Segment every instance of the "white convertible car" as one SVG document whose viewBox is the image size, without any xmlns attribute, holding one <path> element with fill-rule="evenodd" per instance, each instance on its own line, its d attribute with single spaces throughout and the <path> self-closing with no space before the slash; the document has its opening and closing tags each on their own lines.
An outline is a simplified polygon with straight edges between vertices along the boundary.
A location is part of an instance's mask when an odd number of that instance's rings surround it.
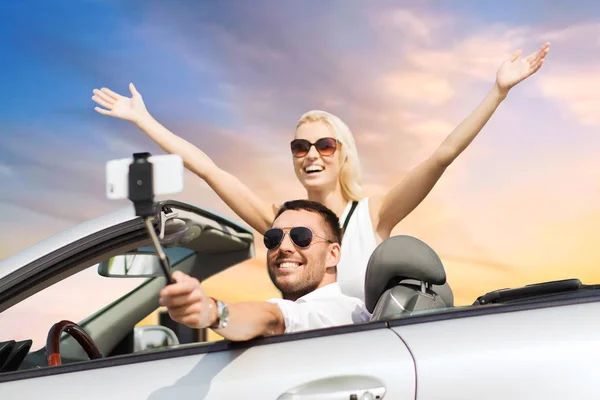
<svg viewBox="0 0 600 400">
<path fill-rule="evenodd" d="M 39 329 L 46 340 L 33 346 L 31 338 L 5 337 L 16 327 L 0 325 L 0 399 L 281 399 L 530 399 L 600 399 L 600 287 L 585 285 L 575 279 L 483 293 L 470 307 L 455 307 L 442 264 L 433 250 L 421 241 L 407 236 L 395 236 L 379 246 L 370 261 L 366 279 L 366 303 L 374 317 L 367 323 L 256 339 L 246 342 L 198 342 L 200 334 L 162 318 L 160 326 L 135 326 L 158 308 L 158 292 L 166 283 L 141 219 L 130 208 L 82 224 L 41 242 L 0 263 L 0 324 L 6 324 L 1 315 L 65 280 L 85 273 L 103 284 L 83 293 L 59 293 L 62 299 L 47 310 L 57 320 Z M 254 255 L 252 232 L 234 222 L 183 202 L 161 201 L 155 227 L 173 267 L 203 280 Z M 76 322 L 68 319 L 69 311 L 111 288 L 128 282 L 132 289 L 101 306 L 100 310 Z M 34 326 L 25 312 L 19 323 Z"/>
</svg>

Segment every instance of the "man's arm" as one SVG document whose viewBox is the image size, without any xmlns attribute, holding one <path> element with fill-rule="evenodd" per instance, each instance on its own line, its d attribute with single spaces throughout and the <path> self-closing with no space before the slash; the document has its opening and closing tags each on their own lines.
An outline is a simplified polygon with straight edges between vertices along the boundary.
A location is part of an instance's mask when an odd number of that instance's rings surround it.
<svg viewBox="0 0 600 400">
<path fill-rule="evenodd" d="M 161 290 L 159 304 L 168 308 L 169 315 L 175 321 L 192 328 L 203 328 L 216 326 L 218 315 L 216 304 L 213 299 L 204 295 L 198 280 L 179 271 L 175 271 L 172 276 L 176 283 L 167 286 Z M 261 336 L 267 336 L 285 333 L 285 324 L 282 312 L 277 305 L 267 302 L 243 302 L 228 304 L 229 316 L 227 326 L 220 329 L 214 329 L 218 334 L 227 339 L 235 341 L 242 341 Z"/>
<path fill-rule="evenodd" d="M 285 324 L 281 310 L 277 305 L 267 302 L 242 302 L 229 304 L 228 303 L 229 315 L 228 325 L 224 328 L 218 329 L 214 329 L 215 332 L 227 339 L 235 341 L 242 341 L 261 336 L 268 336 L 285 333 Z M 212 322 L 211 326 L 216 325 L 217 316 L 215 311 L 215 318 Z"/>
</svg>

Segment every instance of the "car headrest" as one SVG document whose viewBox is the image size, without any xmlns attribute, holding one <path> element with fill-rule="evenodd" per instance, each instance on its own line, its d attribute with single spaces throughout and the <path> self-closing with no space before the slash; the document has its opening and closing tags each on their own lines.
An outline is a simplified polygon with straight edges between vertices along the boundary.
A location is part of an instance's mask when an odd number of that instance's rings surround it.
<svg viewBox="0 0 600 400">
<path fill-rule="evenodd" d="M 446 281 L 446 274 L 440 259 L 433 249 L 422 241 L 414 237 L 405 235 L 398 235 L 389 238 L 376 247 L 369 260 L 367 267 L 365 279 L 365 304 L 368 310 L 373 310 L 382 293 L 388 289 L 391 281 L 399 282 L 408 279 L 416 280 L 434 285 L 443 285 Z"/>
</svg>

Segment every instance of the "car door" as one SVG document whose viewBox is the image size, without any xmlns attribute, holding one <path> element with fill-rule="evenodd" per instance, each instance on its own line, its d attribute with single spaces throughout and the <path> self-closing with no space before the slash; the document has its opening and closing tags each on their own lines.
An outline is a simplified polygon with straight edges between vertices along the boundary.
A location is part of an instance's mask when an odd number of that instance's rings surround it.
<svg viewBox="0 0 600 400">
<path fill-rule="evenodd" d="M 418 383 L 417 399 L 528 399 L 600 399 L 600 387 L 596 384 L 600 378 L 600 334 L 600 295 L 588 295 L 564 301 L 549 300 L 541 302 L 485 307 L 478 307 L 401 320 L 391 321 L 392 329 L 399 334 L 406 343 L 415 359 Z"/>
<path fill-rule="evenodd" d="M 415 398 L 416 383 L 413 359 L 403 342 L 383 321 L 365 324 L 290 334 L 238 343 L 223 341 L 207 344 L 187 345 L 172 349 L 55 367 L 46 370 L 22 371 L 18 380 L 6 381 L 0 384 L 0 398 L 56 399 L 63 398 L 69 390 L 77 388 L 79 395 L 88 399 L 126 398 L 131 399 L 257 399 L 385 399 L 406 400 Z"/>
</svg>

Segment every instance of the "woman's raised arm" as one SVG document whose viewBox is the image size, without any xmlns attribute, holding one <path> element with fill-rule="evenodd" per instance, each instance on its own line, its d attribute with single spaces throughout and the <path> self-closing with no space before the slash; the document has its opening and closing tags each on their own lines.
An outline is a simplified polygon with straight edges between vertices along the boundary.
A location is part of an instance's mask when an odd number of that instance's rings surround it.
<svg viewBox="0 0 600 400">
<path fill-rule="evenodd" d="M 120 95 L 106 88 L 94 89 L 92 99 L 103 108 L 95 106 L 95 110 L 101 114 L 123 119 L 134 123 L 165 151 L 169 153 L 181 156 L 187 169 L 206 181 L 221 199 L 241 218 L 250 226 L 262 234 L 270 227 L 276 211 L 274 207 L 260 198 L 236 177 L 218 167 L 213 160 L 197 147 L 170 131 L 153 118 L 146 108 L 141 95 L 136 89 L 132 83 L 130 83 L 131 98 Z"/>
<path fill-rule="evenodd" d="M 499 105 L 505 98 L 511 88 L 536 72 L 540 69 L 549 50 L 549 43 L 545 43 L 535 52 L 524 58 L 520 59 L 521 50 L 517 51 L 501 65 L 497 73 L 495 85 L 483 100 L 468 117 L 461 122 L 446 138 L 432 155 L 414 168 L 394 187 L 382 197 L 375 197 L 370 203 L 370 211 L 378 239 L 384 240 L 390 235 L 393 228 L 420 204 L 432 189 L 448 166 L 466 149 L 482 129 L 494 113 Z"/>
</svg>

